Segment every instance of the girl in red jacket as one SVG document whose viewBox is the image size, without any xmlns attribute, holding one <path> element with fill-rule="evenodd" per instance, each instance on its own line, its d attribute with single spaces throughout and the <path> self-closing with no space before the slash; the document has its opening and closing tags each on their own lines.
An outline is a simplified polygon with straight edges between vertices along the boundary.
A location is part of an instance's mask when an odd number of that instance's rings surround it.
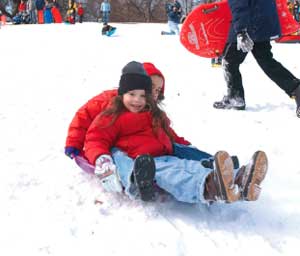
<svg viewBox="0 0 300 256">
<path fill-rule="evenodd" d="M 224 151 L 220 151 L 215 154 L 213 166 L 205 166 L 198 161 L 176 158 L 173 154 L 172 142 L 183 142 L 171 128 L 169 120 L 166 115 L 152 98 L 152 81 L 145 71 L 142 64 L 137 62 L 130 62 L 123 68 L 118 90 L 118 94 L 110 107 L 98 116 L 92 123 L 87 132 L 85 142 L 85 155 L 91 164 L 95 164 L 95 174 L 101 178 L 104 189 L 108 191 L 122 192 L 124 187 L 126 195 L 132 198 L 140 198 L 145 201 L 149 201 L 155 198 L 155 183 L 162 189 L 174 196 L 179 201 L 190 203 L 217 201 L 235 202 L 240 199 L 249 200 L 257 200 L 260 192 L 260 184 L 264 178 L 267 171 L 267 159 L 264 152 L 258 151 L 254 154 L 250 164 L 241 168 L 235 177 L 231 157 Z M 114 157 L 115 165 L 112 160 L 111 151 Z"/>
</svg>

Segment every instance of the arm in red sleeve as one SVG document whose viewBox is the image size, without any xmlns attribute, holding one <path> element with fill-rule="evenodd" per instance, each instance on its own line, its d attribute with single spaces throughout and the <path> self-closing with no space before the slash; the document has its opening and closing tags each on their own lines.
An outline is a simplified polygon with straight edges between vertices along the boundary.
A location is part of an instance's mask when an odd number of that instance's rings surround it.
<svg viewBox="0 0 300 256">
<path fill-rule="evenodd" d="M 114 146 L 117 137 L 119 133 L 120 127 L 117 119 L 111 126 L 110 124 L 111 120 L 111 116 L 98 116 L 92 123 L 86 134 L 86 137 L 84 145 L 85 151 L 85 155 L 91 164 L 95 164 L 96 159 L 101 155 L 106 154 L 110 155 L 111 148 Z"/>
<path fill-rule="evenodd" d="M 112 98 L 117 95 L 116 90 L 109 90 L 111 91 L 106 91 L 98 95 L 91 99 L 78 110 L 72 120 L 69 126 L 68 130 L 68 134 L 66 140 L 66 147 L 71 146 L 76 148 L 82 151 L 87 130 L 97 115 L 103 111 L 108 107 L 110 103 Z"/>
<path fill-rule="evenodd" d="M 174 130 L 170 127 L 169 128 L 171 133 L 174 139 L 174 143 L 175 142 L 179 144 L 188 145 L 192 144 L 190 142 L 184 139 L 184 137 L 179 137 Z"/>
</svg>

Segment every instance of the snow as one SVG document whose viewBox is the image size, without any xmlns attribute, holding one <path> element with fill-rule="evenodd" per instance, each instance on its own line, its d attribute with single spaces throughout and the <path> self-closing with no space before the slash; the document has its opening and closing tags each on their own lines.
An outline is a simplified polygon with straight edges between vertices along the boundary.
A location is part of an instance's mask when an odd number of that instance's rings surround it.
<svg viewBox="0 0 300 256">
<path fill-rule="evenodd" d="M 180 43 L 177 36 L 161 36 L 159 31 L 167 29 L 166 24 L 115 24 L 118 28 L 117 33 L 111 38 L 101 36 L 101 23 L 85 23 L 72 26 L 63 24 L 3 26 L 0 31 L 1 52 L 0 67 L 1 76 L 0 111 L 0 160 L 1 164 L 0 181 L 0 255 L 73 255 L 157 255 L 196 256 L 204 254 L 215 255 L 295 255 L 300 243 L 300 192 L 299 119 L 295 114 L 295 102 L 288 97 L 260 70 L 252 56 L 248 56 L 241 68 L 246 95 L 247 111 L 227 111 L 217 110 L 212 107 L 213 101 L 221 99 L 226 90 L 221 68 L 210 68 L 210 60 L 198 57 L 188 52 Z M 89 99 L 103 90 L 117 86 L 122 67 L 132 60 L 153 62 L 164 74 L 166 79 L 165 104 L 164 108 L 172 120 L 174 129 L 201 149 L 213 154 L 219 150 L 225 150 L 232 154 L 238 155 L 241 163 L 247 163 L 256 150 L 261 149 L 267 153 L 269 161 L 269 171 L 262 185 L 262 194 L 257 202 L 238 202 L 233 204 L 191 205 L 168 200 L 151 203 L 132 201 L 123 196 L 104 193 L 97 178 L 84 172 L 64 155 L 64 144 L 68 126 L 77 109 Z M 300 77 L 300 69 L 296 56 L 300 56 L 299 44 L 273 44 L 274 57 L 296 75 Z"/>
</svg>

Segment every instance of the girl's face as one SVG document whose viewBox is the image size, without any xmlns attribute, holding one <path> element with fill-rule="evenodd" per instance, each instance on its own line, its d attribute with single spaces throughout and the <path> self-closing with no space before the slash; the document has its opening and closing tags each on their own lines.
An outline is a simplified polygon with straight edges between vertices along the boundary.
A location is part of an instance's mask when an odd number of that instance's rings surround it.
<svg viewBox="0 0 300 256">
<path fill-rule="evenodd" d="M 145 108 L 146 104 L 146 95 L 145 90 L 139 89 L 137 90 L 133 90 L 129 91 L 123 95 L 123 103 L 127 109 L 131 112 L 136 113 L 140 112 Z"/>
<path fill-rule="evenodd" d="M 163 86 L 163 78 L 161 76 L 157 75 L 153 75 L 151 76 L 152 84 L 152 96 L 154 101 L 157 101 L 158 99 L 158 97 L 162 90 Z"/>
</svg>

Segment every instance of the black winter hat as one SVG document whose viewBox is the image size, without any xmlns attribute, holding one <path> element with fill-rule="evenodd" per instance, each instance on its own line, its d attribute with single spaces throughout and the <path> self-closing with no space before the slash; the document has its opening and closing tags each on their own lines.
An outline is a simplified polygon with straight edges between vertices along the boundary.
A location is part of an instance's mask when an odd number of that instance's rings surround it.
<svg viewBox="0 0 300 256">
<path fill-rule="evenodd" d="M 142 64 L 138 62 L 134 61 L 130 61 L 127 65 L 126 64 L 122 70 L 122 74 L 120 79 L 118 91 L 118 95 L 122 95 L 128 92 L 129 91 L 139 89 L 144 89 L 147 93 L 151 94 L 152 90 L 152 83 L 151 79 L 147 74 Z"/>
</svg>

